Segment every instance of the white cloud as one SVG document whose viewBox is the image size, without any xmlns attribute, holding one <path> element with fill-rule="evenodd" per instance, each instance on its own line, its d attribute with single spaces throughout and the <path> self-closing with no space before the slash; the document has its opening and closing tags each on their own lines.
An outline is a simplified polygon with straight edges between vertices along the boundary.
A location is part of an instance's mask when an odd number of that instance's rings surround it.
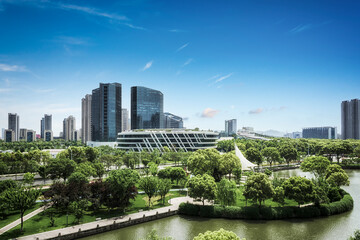
<svg viewBox="0 0 360 240">
<path fill-rule="evenodd" d="M 15 65 L 1 64 L 0 65 L 0 71 L 9 72 L 23 72 L 27 71 L 26 67 L 22 66 Z"/>
<path fill-rule="evenodd" d="M 254 110 L 250 110 L 249 113 L 250 114 L 259 114 L 263 112 L 264 110 L 262 108 L 258 108 Z"/>
<path fill-rule="evenodd" d="M 206 118 L 212 118 L 219 113 L 219 110 L 216 110 L 211 108 L 208 108 L 204 109 L 204 110 L 201 115 L 201 117 Z"/>
<path fill-rule="evenodd" d="M 188 65 L 192 62 L 193 62 L 193 59 L 191 58 L 187 60 L 183 65 L 183 67 L 187 66 Z"/>
<path fill-rule="evenodd" d="M 176 50 L 176 52 L 178 52 L 182 50 L 188 46 L 190 44 L 188 43 L 187 43 L 183 45 Z"/>
<path fill-rule="evenodd" d="M 87 45 L 89 44 L 88 41 L 82 38 L 73 37 L 69 36 L 57 36 L 54 41 L 57 42 L 64 43 L 62 44 L 75 45 Z"/>
<path fill-rule="evenodd" d="M 216 83 L 220 82 L 232 76 L 233 74 L 234 73 L 230 73 L 230 74 L 223 76 L 217 79 L 215 82 Z"/>
<path fill-rule="evenodd" d="M 148 62 L 147 62 L 143 69 L 141 70 L 144 71 L 148 69 L 152 66 L 153 62 L 153 60 Z"/>
</svg>

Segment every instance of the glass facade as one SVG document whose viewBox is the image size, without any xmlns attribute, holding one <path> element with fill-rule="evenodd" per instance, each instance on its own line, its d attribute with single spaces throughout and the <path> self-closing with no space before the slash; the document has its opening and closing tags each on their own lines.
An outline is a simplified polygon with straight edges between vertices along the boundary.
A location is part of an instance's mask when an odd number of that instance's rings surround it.
<svg viewBox="0 0 360 240">
<path fill-rule="evenodd" d="M 100 87 L 92 91 L 91 118 L 92 141 L 116 141 L 117 135 L 121 130 L 121 84 L 117 83 L 100 83 Z"/>
<path fill-rule="evenodd" d="M 136 86 L 131 88 L 131 129 L 155 129 L 164 127 L 164 122 L 163 117 L 164 119 L 163 108 L 163 94 L 159 91 L 144 87 Z"/>
</svg>

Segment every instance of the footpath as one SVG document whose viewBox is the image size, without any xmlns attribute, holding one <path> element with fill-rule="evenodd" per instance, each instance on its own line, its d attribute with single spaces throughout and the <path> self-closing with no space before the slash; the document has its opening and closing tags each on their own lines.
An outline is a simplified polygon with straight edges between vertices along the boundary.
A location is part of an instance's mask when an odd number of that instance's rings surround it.
<svg viewBox="0 0 360 240">
<path fill-rule="evenodd" d="M 41 233 L 31 235 L 18 238 L 16 239 L 23 240 L 29 240 L 52 239 L 74 239 L 88 236 L 129 226 L 141 223 L 158 219 L 170 216 L 177 214 L 179 207 L 180 203 L 185 202 L 193 203 L 193 199 L 189 197 L 180 197 L 169 200 L 170 206 L 131 214 L 123 216 L 106 219 L 78 225 L 70 227 L 59 229 Z"/>
</svg>

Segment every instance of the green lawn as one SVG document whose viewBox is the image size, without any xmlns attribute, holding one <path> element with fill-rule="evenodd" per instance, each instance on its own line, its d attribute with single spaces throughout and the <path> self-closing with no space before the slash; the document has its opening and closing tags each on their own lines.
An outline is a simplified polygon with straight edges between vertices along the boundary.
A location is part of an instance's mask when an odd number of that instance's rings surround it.
<svg viewBox="0 0 360 240">
<path fill-rule="evenodd" d="M 5 218 L 6 219 L 1 219 L 0 224 L 0 228 L 1 228 L 20 218 L 20 213 L 17 209 L 16 211 L 9 211 L 9 212 Z M 30 209 L 25 212 L 24 216 L 33 211 L 41 207 L 41 203 L 37 203 Z"/>
<path fill-rule="evenodd" d="M 24 236 L 42 232 L 49 231 L 66 227 L 66 214 L 56 213 L 54 217 L 55 219 L 55 226 L 50 227 L 49 222 L 49 218 L 45 213 L 41 213 L 24 222 L 24 232 L 20 234 L 20 225 L 7 232 L 0 236 L 0 240 L 5 239 L 15 238 L 20 236 Z M 141 209 L 148 210 L 147 203 L 147 196 L 144 194 L 138 194 L 135 200 L 132 200 L 132 204 L 124 214 L 122 211 L 116 209 L 112 210 L 107 210 L 106 208 L 102 208 L 96 211 L 90 211 L 85 214 L 82 219 L 80 223 L 86 223 L 94 221 L 98 218 L 104 219 L 109 218 L 120 216 L 125 214 L 129 214 L 137 212 Z M 152 200 L 153 204 L 150 209 L 154 209 L 170 205 L 167 202 L 169 199 L 184 196 L 186 196 L 186 192 L 178 192 L 170 192 L 166 197 L 165 205 L 159 202 L 159 198 Z M 69 214 L 68 221 L 70 226 L 77 225 L 74 215 Z"/>
</svg>

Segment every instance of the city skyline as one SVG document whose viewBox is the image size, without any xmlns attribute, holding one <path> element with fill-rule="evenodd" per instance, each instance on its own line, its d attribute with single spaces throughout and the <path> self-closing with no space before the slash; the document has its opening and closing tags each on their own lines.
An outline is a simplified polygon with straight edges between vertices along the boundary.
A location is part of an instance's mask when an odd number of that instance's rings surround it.
<svg viewBox="0 0 360 240">
<path fill-rule="evenodd" d="M 359 2 L 338 3 L 321 1 L 314 2 L 288 3 L 273 1 L 246 2 L 227 4 L 211 1 L 205 5 L 188 1 L 180 3 L 165 3 L 142 1 L 126 2 L 73 1 L 73 3 L 44 1 L 0 1 L 0 23 L 3 29 L 0 44 L 0 128 L 7 128 L 7 113 L 16 113 L 21 117 L 20 128 L 32 129 L 40 133 L 39 121 L 46 114 L 52 114 L 53 132 L 56 137 L 62 129 L 62 120 L 69 115 L 81 120 L 81 99 L 101 82 L 118 82 L 122 84 L 122 108 L 130 109 L 130 86 L 143 86 L 161 91 L 165 95 L 164 109 L 184 118 L 184 127 L 223 130 L 224 119 L 238 119 L 238 128 L 249 125 L 257 130 L 273 129 L 285 132 L 298 131 L 307 126 L 334 126 L 341 130 L 341 102 L 348 99 L 359 98 L 360 80 L 358 39 L 360 22 L 358 14 Z M 82 128 L 78 120 L 76 129 Z"/>
</svg>

